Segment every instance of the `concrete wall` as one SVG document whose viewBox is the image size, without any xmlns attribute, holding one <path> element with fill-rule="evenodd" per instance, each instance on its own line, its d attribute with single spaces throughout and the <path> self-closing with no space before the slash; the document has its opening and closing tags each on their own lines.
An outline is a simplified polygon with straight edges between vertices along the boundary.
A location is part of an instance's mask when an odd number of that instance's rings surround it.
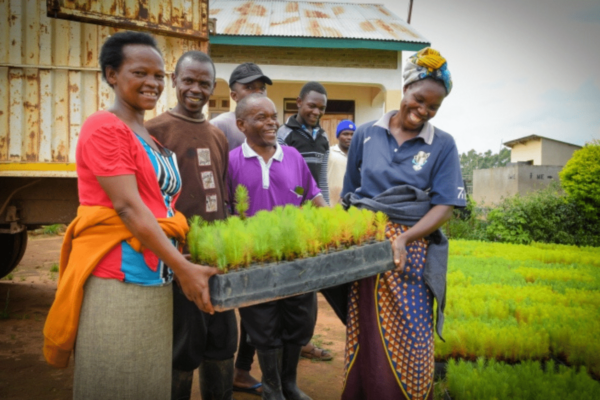
<svg viewBox="0 0 600 400">
<path fill-rule="evenodd" d="M 524 195 L 541 189 L 547 186 L 553 181 L 559 181 L 558 174 L 562 168 L 561 166 L 547 166 L 525 165 L 521 164 L 497 168 L 477 170 L 473 171 L 473 198 L 477 203 L 489 206 L 497 204 L 504 198 L 517 194 Z"/>
<path fill-rule="evenodd" d="M 518 165 L 478 170 L 473 171 L 473 200 L 480 204 L 491 205 L 495 203 L 499 203 L 503 197 L 512 196 L 518 192 Z"/>
<path fill-rule="evenodd" d="M 539 140 L 532 140 L 525 143 L 519 143 L 513 146 L 511 150 L 511 163 L 524 162 L 533 160 L 533 165 L 542 165 L 542 142 Z"/>
<path fill-rule="evenodd" d="M 523 195 L 545 188 L 553 181 L 559 181 L 559 173 L 562 169 L 562 166 L 552 166 L 544 165 L 540 166 L 518 165 L 518 193 Z"/>
<path fill-rule="evenodd" d="M 581 148 L 580 146 L 571 145 L 550 140 L 542 139 L 542 165 L 562 166 L 566 165 L 567 162 L 572 156 L 575 151 Z"/>
</svg>

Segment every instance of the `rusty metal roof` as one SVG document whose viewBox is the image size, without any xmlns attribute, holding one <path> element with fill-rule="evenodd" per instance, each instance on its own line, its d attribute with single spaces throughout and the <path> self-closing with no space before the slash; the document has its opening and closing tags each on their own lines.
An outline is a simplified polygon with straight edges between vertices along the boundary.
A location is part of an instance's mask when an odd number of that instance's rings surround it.
<svg viewBox="0 0 600 400">
<path fill-rule="evenodd" d="M 428 40 L 403 20 L 392 13 L 381 4 L 359 4 L 333 3 L 275 0 L 209 0 L 209 18 L 216 18 L 216 38 L 220 35 L 272 37 L 282 37 L 368 40 L 428 44 Z"/>
</svg>

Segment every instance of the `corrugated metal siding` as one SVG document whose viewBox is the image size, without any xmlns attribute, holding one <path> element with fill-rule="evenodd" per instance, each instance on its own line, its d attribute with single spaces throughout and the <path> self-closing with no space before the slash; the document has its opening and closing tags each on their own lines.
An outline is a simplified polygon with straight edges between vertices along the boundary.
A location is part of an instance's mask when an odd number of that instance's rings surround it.
<svg viewBox="0 0 600 400">
<path fill-rule="evenodd" d="M 335 38 L 398 41 L 405 42 L 428 43 L 427 39 L 422 36 L 412 27 L 381 5 L 373 4 L 354 4 L 269 0 L 240 1 L 230 0 L 210 0 L 210 17 L 217 19 L 217 34 L 236 35 Z"/>
<path fill-rule="evenodd" d="M 81 125 L 90 114 L 109 107 L 113 100 L 112 90 L 102 80 L 98 65 L 99 51 L 104 40 L 116 30 L 112 28 L 83 23 L 60 20 L 46 17 L 46 2 L 38 0 L 0 0 L 0 16 L 5 22 L 0 24 L 0 162 L 42 162 L 75 163 L 75 148 Z M 197 41 L 161 36 L 156 36 L 164 57 L 167 71 L 172 71 L 179 56 L 190 49 L 201 49 L 204 45 Z M 177 104 L 175 94 L 167 77 L 165 88 L 156 109 L 145 113 L 148 119 Z"/>
</svg>

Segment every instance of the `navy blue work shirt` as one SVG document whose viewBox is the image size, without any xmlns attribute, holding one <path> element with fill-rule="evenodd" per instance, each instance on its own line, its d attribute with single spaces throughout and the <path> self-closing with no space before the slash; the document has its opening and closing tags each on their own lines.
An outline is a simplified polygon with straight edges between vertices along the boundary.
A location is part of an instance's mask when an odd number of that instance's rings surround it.
<svg viewBox="0 0 600 400">
<path fill-rule="evenodd" d="M 360 197 L 372 198 L 393 187 L 408 184 L 429 193 L 432 205 L 449 205 L 463 208 L 466 204 L 466 195 L 461 172 L 457 148 L 452 136 L 426 122 L 418 136 L 406 141 L 400 147 L 389 131 L 390 118 L 399 111 L 395 110 L 385 114 L 382 118 L 359 126 L 352 138 L 342 193 L 342 198 L 346 193 L 353 192 Z"/>
</svg>

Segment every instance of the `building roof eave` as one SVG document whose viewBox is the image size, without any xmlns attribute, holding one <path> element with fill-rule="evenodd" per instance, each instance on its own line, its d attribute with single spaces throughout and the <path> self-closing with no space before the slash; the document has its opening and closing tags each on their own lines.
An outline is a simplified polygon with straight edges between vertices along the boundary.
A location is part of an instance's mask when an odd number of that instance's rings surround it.
<svg viewBox="0 0 600 400">
<path fill-rule="evenodd" d="M 535 134 L 524 137 L 508 141 L 503 143 L 504 146 L 511 148 L 518 144 L 524 144 L 530 141 L 539 140 L 541 141 L 542 139 L 556 142 L 574 147 L 578 148 L 582 148 L 582 146 L 550 138 L 542 136 L 536 135 Z"/>
<path fill-rule="evenodd" d="M 408 42 L 377 40 L 356 39 L 346 38 L 326 38 L 304 37 L 274 36 L 227 35 L 210 35 L 210 44 L 249 46 L 290 47 L 315 48 L 337 48 L 360 49 L 385 50 L 392 51 L 417 51 L 429 46 L 429 42 Z"/>
</svg>

